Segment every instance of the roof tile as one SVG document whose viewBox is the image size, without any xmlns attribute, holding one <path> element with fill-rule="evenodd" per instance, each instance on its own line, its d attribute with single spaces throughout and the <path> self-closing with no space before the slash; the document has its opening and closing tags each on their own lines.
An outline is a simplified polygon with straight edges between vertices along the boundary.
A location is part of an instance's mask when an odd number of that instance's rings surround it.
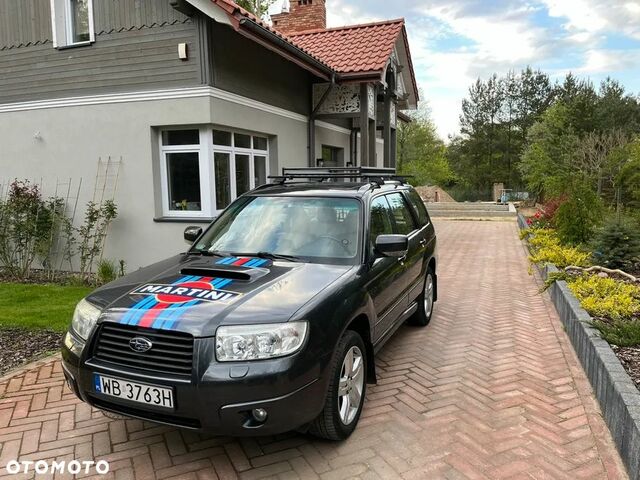
<svg viewBox="0 0 640 480">
<path fill-rule="evenodd" d="M 404 19 L 399 19 L 377 23 L 295 33 L 290 35 L 291 40 L 300 47 L 326 63 L 339 73 L 353 73 L 377 71 L 383 70 L 391 54 L 404 25 Z"/>
</svg>

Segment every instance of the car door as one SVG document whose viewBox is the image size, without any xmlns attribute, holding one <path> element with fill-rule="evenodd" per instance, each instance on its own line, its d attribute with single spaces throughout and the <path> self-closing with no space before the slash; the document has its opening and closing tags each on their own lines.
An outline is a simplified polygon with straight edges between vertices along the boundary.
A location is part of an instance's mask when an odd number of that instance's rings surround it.
<svg viewBox="0 0 640 480">
<path fill-rule="evenodd" d="M 403 271 L 398 285 L 401 289 L 398 293 L 407 296 L 407 303 L 414 298 L 409 298 L 409 292 L 416 283 L 420 280 L 423 266 L 424 236 L 418 226 L 414 215 L 405 196 L 400 191 L 386 195 L 390 206 L 394 225 L 394 233 L 409 236 L 409 248 L 406 257 L 400 261 Z"/>
<path fill-rule="evenodd" d="M 389 204 L 386 196 L 379 196 L 371 200 L 369 216 L 368 252 L 370 265 L 368 275 L 367 289 L 372 299 L 377 316 L 374 334 L 375 341 L 379 340 L 405 310 L 407 306 L 406 299 L 401 299 L 400 294 L 402 289 L 400 285 L 405 269 L 403 264 L 397 258 L 377 256 L 374 248 L 376 239 L 379 235 L 394 234 L 394 225 Z"/>
<path fill-rule="evenodd" d="M 419 195 L 413 188 L 404 192 L 406 198 L 412 208 L 417 224 L 418 229 L 415 235 L 421 248 L 420 255 L 420 269 L 417 279 L 414 284 L 410 286 L 409 294 L 409 302 L 413 301 L 422 291 L 424 287 L 423 280 L 426 275 L 427 261 L 435 255 L 436 243 L 435 230 L 431 221 L 424 203 Z"/>
</svg>

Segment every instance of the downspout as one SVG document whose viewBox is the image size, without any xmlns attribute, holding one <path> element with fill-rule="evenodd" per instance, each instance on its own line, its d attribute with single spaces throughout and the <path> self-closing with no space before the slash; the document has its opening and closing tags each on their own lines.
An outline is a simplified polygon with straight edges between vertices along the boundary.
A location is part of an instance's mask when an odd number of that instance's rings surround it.
<svg viewBox="0 0 640 480">
<path fill-rule="evenodd" d="M 318 103 L 313 109 L 310 115 L 308 123 L 308 166 L 312 168 L 316 167 L 315 150 L 315 122 L 317 113 L 324 103 L 326 99 L 330 94 L 336 85 L 336 74 L 332 72 L 330 85 L 324 93 Z"/>
</svg>

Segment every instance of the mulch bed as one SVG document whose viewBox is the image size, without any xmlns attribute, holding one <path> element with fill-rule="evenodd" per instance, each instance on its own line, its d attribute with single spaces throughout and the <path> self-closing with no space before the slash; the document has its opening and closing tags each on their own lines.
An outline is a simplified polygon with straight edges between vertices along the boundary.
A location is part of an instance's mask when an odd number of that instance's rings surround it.
<svg viewBox="0 0 640 480">
<path fill-rule="evenodd" d="M 638 389 L 640 390 L 640 347 L 621 347 L 612 345 L 612 348 L 625 369 L 632 379 Z"/>
<path fill-rule="evenodd" d="M 36 269 L 32 270 L 28 278 L 24 279 L 17 279 L 13 277 L 0 267 L 0 282 L 31 284 L 49 284 L 53 283 L 61 285 L 76 285 L 86 283 L 79 280 L 78 274 L 71 272 L 67 272 L 63 271 L 57 272 L 54 279 L 47 271 Z"/>
<path fill-rule="evenodd" d="M 0 328 L 0 377 L 11 370 L 52 352 L 59 351 L 62 334 L 54 331 L 31 330 L 27 330 L 15 328 Z"/>
</svg>

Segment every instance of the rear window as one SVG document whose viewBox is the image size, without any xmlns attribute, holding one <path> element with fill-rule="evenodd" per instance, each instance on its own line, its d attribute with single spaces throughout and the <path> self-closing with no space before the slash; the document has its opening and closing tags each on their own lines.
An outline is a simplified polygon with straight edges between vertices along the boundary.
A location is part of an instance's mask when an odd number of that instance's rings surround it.
<svg viewBox="0 0 640 480">
<path fill-rule="evenodd" d="M 407 191 L 407 197 L 418 218 L 419 227 L 423 227 L 429 223 L 430 221 L 427 210 L 423 201 L 419 195 L 415 190 L 412 189 Z"/>
<path fill-rule="evenodd" d="M 395 193 L 387 195 L 387 199 L 391 208 L 391 212 L 393 217 L 395 226 L 394 233 L 404 235 L 408 235 L 416 229 L 413 217 L 405 199 L 400 193 Z"/>
</svg>

